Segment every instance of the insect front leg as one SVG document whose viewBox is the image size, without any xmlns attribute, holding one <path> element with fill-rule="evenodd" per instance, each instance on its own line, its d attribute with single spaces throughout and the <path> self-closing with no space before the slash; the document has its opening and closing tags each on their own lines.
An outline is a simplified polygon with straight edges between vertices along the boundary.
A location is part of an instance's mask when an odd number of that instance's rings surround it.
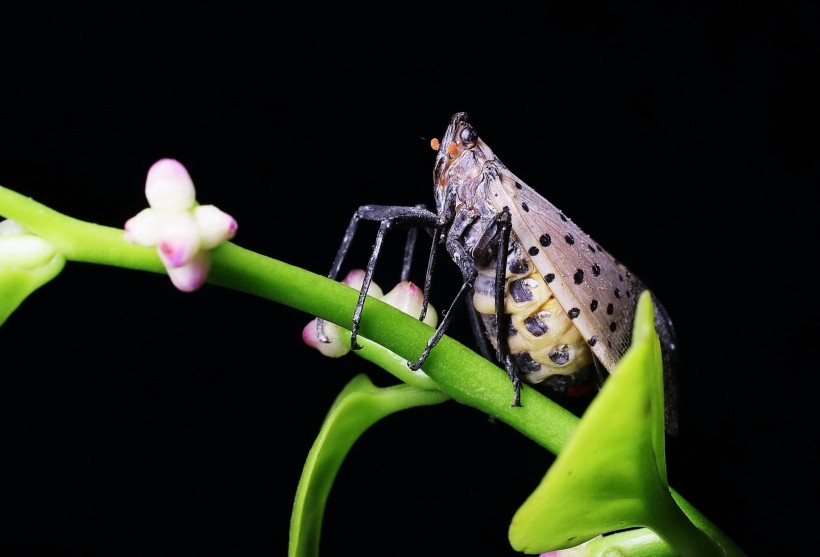
<svg viewBox="0 0 820 557">
<path fill-rule="evenodd" d="M 425 275 L 423 290 L 423 295 L 422 306 L 419 317 L 420 322 L 424 320 L 428 311 L 433 272 L 437 254 L 437 249 L 440 242 L 441 234 L 440 229 L 436 229 L 432 234 L 432 245 L 429 254 L 428 263 Z"/>
<path fill-rule="evenodd" d="M 369 288 L 384 236 L 388 231 L 396 227 L 410 230 L 420 228 L 432 228 L 438 230 L 438 218 L 436 214 L 419 205 L 413 207 L 370 205 L 360 206 L 352 217 L 327 277 L 336 280 L 345 257 L 351 245 L 359 224 L 360 220 L 381 222 L 372 254 L 368 263 L 353 319 L 351 342 L 351 348 L 356 349 L 361 348 L 356 341 L 364 302 Z M 412 247 L 415 239 L 411 237 L 406 245 L 402 274 L 409 273 L 409 260 L 412 256 Z M 324 320 L 317 319 L 317 337 L 322 342 L 330 342 L 324 332 Z"/>
</svg>

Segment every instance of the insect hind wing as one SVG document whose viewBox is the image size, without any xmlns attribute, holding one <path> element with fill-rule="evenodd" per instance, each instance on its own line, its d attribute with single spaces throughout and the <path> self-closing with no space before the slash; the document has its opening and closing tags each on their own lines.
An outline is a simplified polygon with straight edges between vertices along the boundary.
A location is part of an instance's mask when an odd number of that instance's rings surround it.
<svg viewBox="0 0 820 557">
<path fill-rule="evenodd" d="M 665 428 L 667 432 L 673 435 L 677 434 L 679 426 L 678 406 L 679 408 L 677 383 L 678 369 L 678 355 L 676 335 L 671 319 L 666 310 L 653 293 L 652 298 L 655 315 L 655 329 L 660 341 L 663 371 Z"/>
</svg>

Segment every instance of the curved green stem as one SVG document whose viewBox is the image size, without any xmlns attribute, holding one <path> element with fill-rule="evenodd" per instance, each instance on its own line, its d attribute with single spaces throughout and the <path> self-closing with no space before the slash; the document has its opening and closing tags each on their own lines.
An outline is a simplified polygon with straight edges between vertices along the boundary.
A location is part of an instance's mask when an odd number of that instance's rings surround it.
<svg viewBox="0 0 820 557">
<path fill-rule="evenodd" d="M 372 425 L 391 414 L 403 410 L 420 406 L 437 404 L 447 400 L 447 394 L 403 384 L 385 388 L 376 388 L 365 375 L 357 375 L 348 384 L 333 404 L 310 451 L 297 490 L 291 524 L 288 556 L 293 557 L 314 557 L 319 555 L 320 533 L 325 506 L 334 480 L 347 454 L 357 439 Z"/>
</svg>

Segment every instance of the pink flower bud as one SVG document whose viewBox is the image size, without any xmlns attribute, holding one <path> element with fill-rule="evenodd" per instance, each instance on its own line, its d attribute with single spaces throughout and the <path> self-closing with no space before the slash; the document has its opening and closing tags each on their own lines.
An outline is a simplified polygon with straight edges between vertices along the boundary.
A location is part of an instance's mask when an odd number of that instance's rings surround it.
<svg viewBox="0 0 820 557">
<path fill-rule="evenodd" d="M 382 290 L 375 282 L 372 282 L 367 295 L 377 298 L 410 315 L 416 319 L 420 316 L 423 300 L 423 291 L 411 282 L 401 282 L 385 295 Z M 304 342 L 329 357 L 340 357 L 350 352 L 349 332 L 327 321 L 323 322 L 323 332 L 330 342 L 324 343 L 319 341 L 316 329 L 316 318 L 303 329 L 302 337 Z M 366 271 L 359 269 L 355 269 L 350 271 L 341 282 L 355 289 L 360 291 Z M 431 326 L 435 327 L 437 323 L 437 314 L 432 306 L 428 305 L 427 313 L 423 322 Z M 339 339 L 344 337 L 344 341 Z"/>
<path fill-rule="evenodd" d="M 365 275 L 365 271 L 361 269 L 355 269 L 350 271 L 347 276 L 340 282 L 356 290 L 361 290 Z M 372 281 L 368 290 L 368 295 L 380 299 L 384 296 L 383 291 L 379 285 Z"/>
<path fill-rule="evenodd" d="M 210 249 L 234 237 L 237 230 L 237 224 L 235 219 L 231 216 L 212 205 L 203 205 L 195 208 L 193 213 L 201 238 L 201 244 L 204 249 Z"/>
<path fill-rule="evenodd" d="M 336 358 L 343 356 L 350 351 L 349 332 L 343 330 L 333 323 L 326 321 L 323 324 L 324 334 L 330 342 L 320 342 L 317 335 L 317 319 L 313 319 L 303 328 L 302 335 L 302 339 L 307 345 L 320 351 L 324 356 Z M 339 336 L 346 336 L 349 342 L 343 342 Z"/>
<path fill-rule="evenodd" d="M 199 251 L 187 264 L 177 267 L 166 267 L 169 277 L 176 288 L 184 292 L 191 292 L 196 290 L 202 286 L 206 280 L 211 264 L 211 256 L 209 251 Z"/>
<path fill-rule="evenodd" d="M 418 318 L 421 312 L 423 301 L 423 293 L 421 289 L 412 282 L 405 281 L 397 284 L 391 291 L 384 295 L 383 301 L 411 316 Z M 437 315 L 433 307 L 428 305 L 427 313 L 424 320 L 428 325 L 435 326 L 437 322 Z"/>
<path fill-rule="evenodd" d="M 183 266 L 192 260 L 200 249 L 200 238 L 196 224 L 192 217 L 187 213 L 181 213 L 178 218 L 165 222 L 160 229 L 160 239 L 157 245 L 159 255 L 166 267 L 174 268 Z"/>
<path fill-rule="evenodd" d="M 180 163 L 173 159 L 160 159 L 152 165 L 148 172 L 145 187 L 146 196 L 151 207 L 161 211 L 179 211 L 191 209 L 195 202 L 195 189 L 187 169 Z"/>
<path fill-rule="evenodd" d="M 143 210 L 125 223 L 125 239 L 130 243 L 150 247 L 156 246 L 159 241 L 160 235 L 160 220 L 156 211 L 149 208 Z"/>
</svg>

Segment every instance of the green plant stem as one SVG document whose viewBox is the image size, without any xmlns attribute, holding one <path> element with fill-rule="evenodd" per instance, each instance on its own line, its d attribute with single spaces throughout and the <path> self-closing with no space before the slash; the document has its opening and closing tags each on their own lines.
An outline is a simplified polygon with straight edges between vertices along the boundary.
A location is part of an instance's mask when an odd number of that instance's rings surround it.
<svg viewBox="0 0 820 557">
<path fill-rule="evenodd" d="M 521 407 L 511 407 L 512 389 L 505 372 L 481 356 L 445 335 L 424 364 L 424 371 L 453 399 L 496 417 L 553 453 L 558 454 L 572 435 L 578 420 L 574 415 L 528 386 L 522 387 Z M 359 295 L 353 289 L 319 275 L 243 248 L 233 243 L 225 243 L 213 250 L 214 261 L 208 282 L 267 299 L 322 318 L 347 328 Z M 70 261 L 116 266 L 158 273 L 165 271 L 154 249 L 131 245 L 123 239 L 123 230 L 89 223 L 66 216 L 0 185 L 0 216 L 13 219 L 29 231 L 49 241 Z M 415 360 L 423 350 L 433 331 L 431 327 L 376 299 L 368 298 L 363 311 L 360 334 L 408 360 Z M 684 513 L 730 555 L 745 555 L 722 532 L 690 505 L 680 505 Z M 684 501 L 673 491 L 673 496 L 680 502 Z"/>
</svg>

